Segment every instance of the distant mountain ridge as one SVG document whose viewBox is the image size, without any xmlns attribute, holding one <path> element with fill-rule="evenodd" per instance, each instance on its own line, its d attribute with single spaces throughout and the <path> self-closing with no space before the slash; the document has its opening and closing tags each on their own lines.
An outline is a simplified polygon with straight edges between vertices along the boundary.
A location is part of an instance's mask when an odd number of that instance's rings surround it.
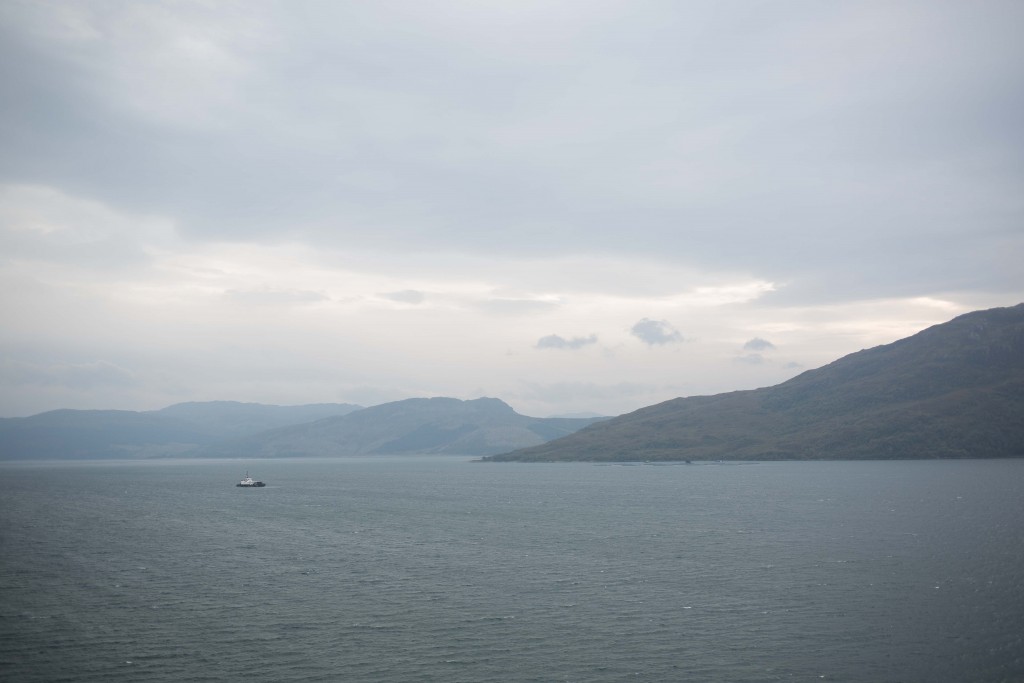
<svg viewBox="0 0 1024 683">
<path fill-rule="evenodd" d="M 408 454 L 415 453 L 455 454 L 475 456 L 499 453 L 564 436 L 603 418 L 537 418 L 522 416 L 499 399 L 487 398 L 465 401 L 452 398 L 423 398 L 388 403 L 366 409 L 350 404 L 314 404 L 298 406 L 281 406 L 223 401 L 178 404 L 156 411 L 56 410 L 25 418 L 0 418 L 0 459 L 66 459 L 188 457 L 269 457 Z"/>
<path fill-rule="evenodd" d="M 482 398 L 464 401 L 452 398 L 436 397 L 409 399 L 375 406 L 343 416 L 323 419 L 313 423 L 282 428 L 219 444 L 202 451 L 202 455 L 214 457 L 279 457 L 406 454 L 451 454 L 475 456 L 493 454 L 540 443 L 572 433 L 603 418 L 534 418 L 518 414 L 507 404 L 496 398 Z"/>
<path fill-rule="evenodd" d="M 598 461 L 971 458 L 1024 457 L 1024 303 L 1011 307 L 969 313 L 894 343 L 857 352 L 771 388 L 675 399 L 595 424 L 571 436 L 487 459 L 497 461 Z"/>
<path fill-rule="evenodd" d="M 218 442 L 272 428 L 313 421 L 327 416 L 347 414 L 362 408 L 351 404 L 313 404 L 302 406 L 282 406 L 224 401 L 176 404 L 158 411 L 86 410 L 60 409 L 24 418 L 0 418 L 0 459 L 44 459 L 139 458 L 167 456 L 190 456 L 198 449 Z"/>
<path fill-rule="evenodd" d="M 189 402 L 176 404 L 155 412 L 165 416 L 181 419 L 215 431 L 219 438 L 239 437 L 275 428 L 311 422 L 324 418 L 344 415 L 363 409 L 360 405 L 341 403 L 325 403 L 285 406 L 229 401 L 212 401 L 208 402 Z"/>
</svg>

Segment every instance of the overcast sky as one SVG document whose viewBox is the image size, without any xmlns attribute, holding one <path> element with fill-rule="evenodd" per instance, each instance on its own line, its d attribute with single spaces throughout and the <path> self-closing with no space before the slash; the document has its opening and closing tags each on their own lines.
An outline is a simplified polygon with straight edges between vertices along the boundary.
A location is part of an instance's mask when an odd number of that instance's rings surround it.
<svg viewBox="0 0 1024 683">
<path fill-rule="evenodd" d="M 963 312 L 1024 302 L 1024 2 L 925 0 L 921 2 L 594 0 L 222 1 L 2 0 L 0 9 L 0 416 L 22 416 L 60 407 L 146 410 L 195 399 L 276 403 L 349 402 L 367 405 L 417 396 L 498 397 L 524 414 L 623 413 L 670 398 L 772 385 L 859 349 L 890 342 Z"/>
</svg>

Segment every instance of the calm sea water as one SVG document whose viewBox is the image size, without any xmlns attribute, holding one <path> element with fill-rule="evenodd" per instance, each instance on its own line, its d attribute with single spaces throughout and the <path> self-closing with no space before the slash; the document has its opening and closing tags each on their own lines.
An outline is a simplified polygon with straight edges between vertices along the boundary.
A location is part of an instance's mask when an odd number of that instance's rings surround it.
<svg viewBox="0 0 1024 683">
<path fill-rule="evenodd" d="M 458 458 L 245 461 L 191 461 L 7 464 L 0 466 L 0 679 L 7 681 L 467 681 L 1024 681 L 1024 461 L 848 462 L 665 465 L 481 464 Z M 233 486 L 247 469 L 269 486 L 251 491 Z"/>
</svg>

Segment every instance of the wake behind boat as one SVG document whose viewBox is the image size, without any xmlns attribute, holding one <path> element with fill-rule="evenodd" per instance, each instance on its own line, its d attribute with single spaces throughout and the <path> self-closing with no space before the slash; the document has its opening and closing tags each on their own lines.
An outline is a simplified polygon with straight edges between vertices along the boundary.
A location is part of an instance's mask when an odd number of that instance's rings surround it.
<svg viewBox="0 0 1024 683">
<path fill-rule="evenodd" d="M 246 471 L 245 479 L 244 477 L 236 486 L 239 487 L 262 487 L 266 486 L 264 482 L 252 479 Z"/>
</svg>

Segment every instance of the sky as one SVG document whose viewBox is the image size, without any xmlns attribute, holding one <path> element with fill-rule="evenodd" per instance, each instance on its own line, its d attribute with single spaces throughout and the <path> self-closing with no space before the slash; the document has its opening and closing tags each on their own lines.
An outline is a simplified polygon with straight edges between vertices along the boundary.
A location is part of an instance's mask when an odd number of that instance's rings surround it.
<svg viewBox="0 0 1024 683">
<path fill-rule="evenodd" d="M 286 405 L 334 401 L 370 405 L 417 396 L 498 397 L 526 415 L 621 414 L 668 399 L 774 385 L 854 351 L 894 341 L 965 312 L 1024 302 L 1024 3 L 1016 1 L 561 0 L 247 1 L 0 0 L 0 417 L 17 417 L 59 408 L 150 410 L 185 401 L 230 400 Z"/>
</svg>

